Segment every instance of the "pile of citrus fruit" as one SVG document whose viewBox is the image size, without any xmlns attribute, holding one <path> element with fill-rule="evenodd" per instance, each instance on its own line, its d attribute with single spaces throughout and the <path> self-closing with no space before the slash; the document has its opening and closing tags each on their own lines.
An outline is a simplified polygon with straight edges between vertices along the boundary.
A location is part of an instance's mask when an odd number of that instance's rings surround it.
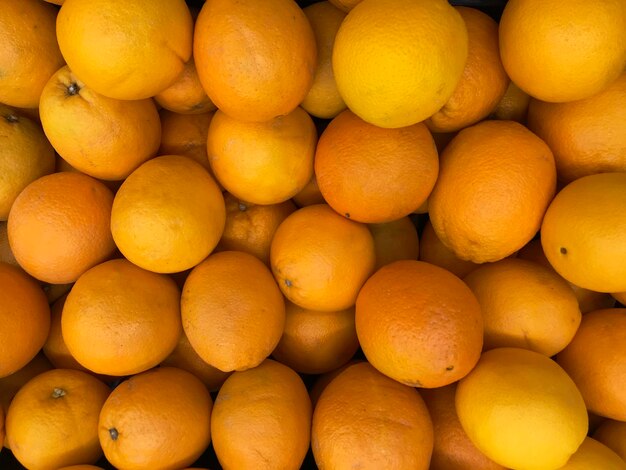
<svg viewBox="0 0 626 470">
<path fill-rule="evenodd" d="M 162 470 L 213 469 L 538 470 L 626 470 L 626 0 L 512 0 L 484 10 L 442 0 L 188 0 L 0 0 L 0 449 L 0 468 Z"/>
</svg>

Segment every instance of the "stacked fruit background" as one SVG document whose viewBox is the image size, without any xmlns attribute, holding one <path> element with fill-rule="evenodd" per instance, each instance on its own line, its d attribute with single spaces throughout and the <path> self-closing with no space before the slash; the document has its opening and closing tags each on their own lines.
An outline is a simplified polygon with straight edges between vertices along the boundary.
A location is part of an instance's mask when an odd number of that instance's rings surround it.
<svg viewBox="0 0 626 470">
<path fill-rule="evenodd" d="M 323 0 L 0 0 L 0 468 L 39 470 L 343 469 L 490 470 L 626 470 L 626 0 Z"/>
</svg>

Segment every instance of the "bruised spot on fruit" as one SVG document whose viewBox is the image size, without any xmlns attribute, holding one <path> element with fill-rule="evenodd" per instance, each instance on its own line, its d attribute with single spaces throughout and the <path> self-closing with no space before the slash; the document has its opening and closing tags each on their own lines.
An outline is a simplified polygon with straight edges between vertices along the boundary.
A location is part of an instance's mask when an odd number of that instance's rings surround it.
<svg viewBox="0 0 626 470">
<path fill-rule="evenodd" d="M 51 397 L 54 399 L 60 398 L 66 395 L 66 391 L 60 388 L 54 388 Z"/>
<path fill-rule="evenodd" d="M 242 212 L 247 210 L 247 205 L 242 202 L 239 202 L 238 207 L 241 212 L 242 210 Z"/>
<path fill-rule="evenodd" d="M 293 285 L 291 281 L 289 279 L 285 279 L 285 284 L 287 287 L 291 287 Z"/>
<path fill-rule="evenodd" d="M 118 439 L 119 435 L 119 434 L 116 428 L 111 428 L 108 430 L 112 440 L 115 441 Z"/>
<path fill-rule="evenodd" d="M 561 247 L 560 249 L 560 253 L 565 255 L 565 253 L 566 255 L 568 251 L 565 247 Z"/>
<path fill-rule="evenodd" d="M 346 213 L 344 214 L 346 218 L 350 218 L 350 214 L 348 213 Z"/>
<path fill-rule="evenodd" d="M 455 368 L 453 367 L 455 366 L 451 365 L 447 367 L 446 366 L 446 371 L 451 371 Z"/>
<path fill-rule="evenodd" d="M 80 88 L 77 83 L 73 82 L 67 87 L 67 95 L 69 96 L 73 96 L 77 94 L 80 90 Z"/>
<path fill-rule="evenodd" d="M 10 123 L 16 123 L 19 121 L 19 117 L 15 114 L 11 113 L 4 116 L 5 120 Z"/>
</svg>

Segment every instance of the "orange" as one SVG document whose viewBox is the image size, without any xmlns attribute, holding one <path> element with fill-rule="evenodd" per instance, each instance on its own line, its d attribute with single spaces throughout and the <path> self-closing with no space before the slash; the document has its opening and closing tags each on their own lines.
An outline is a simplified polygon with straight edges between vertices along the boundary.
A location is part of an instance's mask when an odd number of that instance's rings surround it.
<svg viewBox="0 0 626 470">
<path fill-rule="evenodd" d="M 191 345 L 204 361 L 222 371 L 245 370 L 256 366 L 268 357 L 279 341 L 285 325 L 285 307 L 282 295 L 268 267 L 250 253 L 227 251 L 213 254 L 193 269 L 185 281 L 181 302 L 181 307 L 183 327 Z"/>
<path fill-rule="evenodd" d="M 222 236 L 215 251 L 226 251 L 230 250 L 246 252 L 255 256 L 269 266 L 270 257 L 270 246 L 275 232 L 278 227 L 287 216 L 296 210 L 294 203 L 289 200 L 277 204 L 263 205 L 254 204 L 240 200 L 228 193 L 224 196 L 226 209 L 226 222 Z"/>
<path fill-rule="evenodd" d="M 46 297 L 40 286 L 31 278 L 14 266 L 6 263 L 0 262 L 0 315 L 0 377 L 4 377 L 14 373 L 23 367 L 34 358 L 45 342 L 50 328 L 50 311 Z"/>
<path fill-rule="evenodd" d="M 619 455 L 622 459 L 626 460 L 626 422 L 622 421 L 608 420 L 604 420 L 598 427 L 593 434 L 592 437 L 607 446 Z"/>
<path fill-rule="evenodd" d="M 348 109 L 333 119 L 320 137 L 315 154 L 315 174 L 322 196 L 334 210 L 348 218 L 365 223 L 378 223 L 389 222 L 408 215 L 417 209 L 428 197 L 436 181 L 439 167 L 437 152 L 432 136 L 425 125 L 421 123 L 398 129 L 386 129 L 367 123 Z"/>
<path fill-rule="evenodd" d="M 429 219 L 424 226 L 421 236 L 419 248 L 419 260 L 444 268 L 462 279 L 468 274 L 480 265 L 468 260 L 464 260 L 457 257 L 454 252 L 441 242 L 433 228 L 432 224 Z"/>
<path fill-rule="evenodd" d="M 416 226 L 410 218 L 405 216 L 399 219 L 389 222 L 377 224 L 369 224 L 368 226 L 373 237 L 375 246 L 376 262 L 375 270 L 394 261 L 405 259 L 409 259 L 417 260 L 419 253 L 419 240 Z"/>
<path fill-rule="evenodd" d="M 180 335 L 178 344 L 170 355 L 166 359 L 161 362 L 161 366 L 170 366 L 185 370 L 191 373 L 203 382 L 209 391 L 217 391 L 229 375 L 229 373 L 221 371 L 205 362 L 192 347 L 187 337 L 184 333 Z"/>
<path fill-rule="evenodd" d="M 575 285 L 598 292 L 617 292 L 626 291 L 626 265 L 623 261 L 626 254 L 626 179 L 626 173 L 617 172 L 591 175 L 580 178 L 569 184 L 558 193 L 546 211 L 541 227 L 541 241 L 545 255 L 550 263 L 559 274 Z"/>
<path fill-rule="evenodd" d="M 597 292 L 577 286 L 567 281 L 574 293 L 577 299 L 581 313 L 584 314 L 590 311 L 603 308 L 609 308 L 615 306 L 615 300 L 610 294 Z M 540 239 L 537 238 L 532 240 L 519 251 L 517 257 L 538 263 L 556 272 L 545 256 Z"/>
<path fill-rule="evenodd" d="M 623 105 L 626 100 L 626 72 L 601 92 L 589 98 L 567 103 L 550 103 L 532 99 L 528 111 L 528 127 L 544 140 L 550 147 L 554 153 L 558 177 L 561 182 L 568 183 L 582 176 L 598 173 L 626 171 L 626 133 L 623 126 L 626 121 L 626 110 Z"/>
<path fill-rule="evenodd" d="M 317 51 L 317 66 L 311 88 L 301 104 L 302 108 L 312 115 L 324 119 L 331 119 L 347 107 L 337 89 L 332 68 L 332 54 L 335 37 L 340 26 L 347 14 L 326 0 L 306 6 L 303 10 L 310 23 L 315 35 Z"/>
<path fill-rule="evenodd" d="M 262 122 L 291 113 L 303 100 L 311 87 L 316 67 L 317 53 L 314 33 L 309 22 L 298 4 L 292 0 L 274 0 L 250 3 L 233 0 L 208 0 L 203 5 L 195 25 L 193 53 L 200 80 L 209 97 L 221 111 L 235 119 Z"/>
<path fill-rule="evenodd" d="M 530 101 L 530 96 L 518 87 L 514 82 L 510 81 L 506 91 L 504 95 L 493 111 L 491 115 L 492 118 L 502 120 L 511 120 L 523 123 L 526 121 L 527 113 Z"/>
<path fill-rule="evenodd" d="M 45 371 L 51 370 L 53 367 L 52 365 L 43 353 L 38 353 L 35 357 L 22 368 L 10 375 L 0 378 L 0 404 L 5 416 L 11 401 L 15 395 L 24 384 L 34 377 Z"/>
<path fill-rule="evenodd" d="M 461 15 L 444 0 L 425 1 L 421 0 L 366 0 L 349 12 L 338 31 L 333 50 L 332 65 L 338 89 L 349 109 L 365 121 L 380 127 L 393 128 L 409 126 L 422 121 L 435 113 L 449 100 L 461 78 L 468 54 L 468 33 Z"/>
<path fill-rule="evenodd" d="M 208 97 L 200 82 L 196 68 L 195 63 L 192 58 L 184 64 L 184 69 L 172 85 L 154 96 L 155 101 L 162 107 L 173 112 L 183 114 L 203 114 L 215 111 L 216 107 Z"/>
<path fill-rule="evenodd" d="M 355 328 L 355 314 L 354 307 L 335 312 L 328 312 L 305 309 L 287 301 L 285 326 L 281 339 L 272 353 L 273 358 L 300 373 L 311 374 L 321 374 L 334 370 L 348 362 L 352 358 L 359 346 Z"/>
<path fill-rule="evenodd" d="M 8 263 L 22 270 L 23 271 L 13 254 L 9 243 L 7 226 L 7 222 L 0 222 L 0 262 Z"/>
<path fill-rule="evenodd" d="M 271 268 L 281 290 L 288 300 L 304 308 L 323 311 L 336 311 L 346 309 L 354 305 L 360 288 L 373 271 L 375 264 L 375 251 L 373 238 L 366 225 L 349 220 L 333 211 L 327 204 L 305 206 L 289 215 L 276 230 L 270 249 L 270 260 Z"/>
<path fill-rule="evenodd" d="M 566 281 L 551 269 L 531 261 L 512 258 L 480 266 L 464 278 L 465 282 L 475 294 L 480 305 L 484 323 L 484 350 L 500 347 L 515 347 L 529 349 L 551 357 L 567 346 L 574 336 L 580 324 L 581 314 L 576 296 Z"/>
<path fill-rule="evenodd" d="M 381 374 L 369 364 L 365 362 L 352 365 L 339 374 L 323 391 L 314 410 L 311 440 L 311 446 L 318 469 L 348 468 L 371 469 L 405 469 L 428 470 L 433 446 L 433 425 L 423 400 L 415 389 L 399 383 Z"/>
<path fill-rule="evenodd" d="M 460 131 L 441 154 L 439 178 L 429 199 L 429 215 L 435 232 L 442 242 L 459 258 L 479 263 L 503 259 L 518 250 L 534 237 L 540 227 L 543 216 L 555 192 L 556 182 L 556 171 L 552 153 L 546 144 L 522 125 L 512 121 L 485 121 Z"/>
<path fill-rule="evenodd" d="M 587 98 L 599 92 L 620 75 L 626 65 L 626 8 L 622 0 L 602 0 L 591 2 L 584 0 L 549 0 L 538 3 L 531 0 L 510 0 L 505 6 L 500 22 L 500 47 L 503 64 L 510 78 L 522 89 L 535 98 L 545 101 L 556 102 L 572 101 Z"/>
<path fill-rule="evenodd" d="M 108 97 L 127 100 L 136 100 L 152 97 L 172 85 L 184 69 L 184 64 L 191 58 L 192 48 L 193 20 L 184 0 L 173 0 L 156 4 L 150 0 L 137 0 L 129 3 L 124 0 L 65 0 L 58 14 L 56 28 L 59 47 L 70 69 L 92 90 Z"/>
<path fill-rule="evenodd" d="M 557 356 L 557 361 L 571 377 L 581 391 L 588 409 L 598 415 L 621 421 L 626 421 L 626 371 L 623 366 L 623 358 L 626 353 L 626 308 L 613 308 L 593 311 L 583 316 L 581 324 L 571 343 Z"/>
<path fill-rule="evenodd" d="M 30 183 L 40 177 L 54 172 L 55 166 L 55 159 L 54 150 L 48 141 L 40 126 L 31 120 L 18 114 L 9 107 L 0 104 L 0 138 L 3 144 L 0 148 L 0 221 L 7 220 L 9 212 L 13 203 L 21 191 Z"/>
<path fill-rule="evenodd" d="M 382 267 L 368 279 L 359 293 L 356 304 L 356 330 L 361 347 L 368 361 L 382 373 L 404 384 L 416 387 L 434 388 L 450 384 L 465 376 L 474 366 L 479 359 L 483 343 L 483 322 L 479 304 L 474 294 L 460 279 L 442 268 L 420 261 L 401 260 Z"/>
<path fill-rule="evenodd" d="M 119 376 L 135 374 L 156 366 L 174 350 L 182 330 L 179 305 L 180 293 L 174 281 L 167 276 L 147 271 L 134 265 L 125 259 L 114 259 L 96 266 L 88 271 L 79 278 L 68 295 L 63 308 L 61 322 L 63 338 L 70 353 L 82 365 L 95 373 Z"/>
<path fill-rule="evenodd" d="M 296 470 L 300 468 L 309 447 L 312 409 L 310 400 L 305 386 L 298 374 L 286 366 L 271 360 L 266 360 L 257 367 L 246 371 L 233 373 L 226 381 L 218 393 L 211 419 L 211 430 L 213 437 L 213 446 L 220 464 L 224 470 L 250 468 Z"/>
<path fill-rule="evenodd" d="M 514 348 L 497 348 L 484 353 L 475 368 L 459 382 L 455 397 L 455 407 L 462 427 L 476 447 L 488 457 L 504 467 L 525 470 L 555 468 L 563 466 L 584 440 L 588 427 L 588 419 L 584 401 L 574 382 L 559 365 L 544 355 L 530 350 Z"/>
<path fill-rule="evenodd" d="M 610 294 L 621 304 L 625 306 L 626 306 L 626 291 L 622 292 L 614 293 Z"/>
<path fill-rule="evenodd" d="M 217 245 L 225 224 L 225 211 L 223 195 L 212 177 L 200 164 L 187 157 L 175 155 L 167 155 L 150 160 L 143 164 L 126 179 L 116 194 L 111 215 L 111 230 L 117 247 L 128 260 L 145 269 L 163 273 L 173 273 L 192 268 L 203 260 Z"/>
<path fill-rule="evenodd" d="M 298 207 L 302 207 L 310 205 L 318 204 L 322 204 L 326 203 L 319 189 L 315 175 L 313 174 L 312 178 L 309 181 L 297 194 L 292 197 L 292 199 Z"/>
<path fill-rule="evenodd" d="M 44 85 L 56 70 L 63 65 L 63 58 L 57 44 L 55 26 L 57 8 L 37 0 L 25 0 L 17 2 L 10 0 L 1 0 L 0 8 L 0 68 L 3 72 L 0 78 L 0 103 L 25 108 L 36 108 Z"/>
<path fill-rule="evenodd" d="M 212 120 L 209 128 L 207 142 L 207 151 L 210 164 L 215 175 L 224 188 L 238 198 L 257 204 L 273 204 L 285 201 L 295 195 L 308 183 L 313 173 L 313 162 L 317 137 L 315 126 L 311 118 L 303 109 L 299 107 L 285 115 L 276 117 L 266 122 L 249 122 L 237 120 L 218 110 Z"/>
<path fill-rule="evenodd" d="M 100 467 L 92 465 L 73 465 L 71 466 L 63 467 L 57 470 L 105 470 Z"/>
<path fill-rule="evenodd" d="M 13 399 L 6 417 L 6 432 L 7 441 L 14 455 L 21 464 L 30 469 L 49 469 L 82 463 L 94 463 L 103 454 L 98 441 L 98 416 L 110 390 L 103 382 L 84 372 L 70 369 L 55 369 L 38 375 L 23 386 Z"/>
<path fill-rule="evenodd" d="M 422 389 L 420 393 L 425 402 L 433 422 L 434 436 L 434 447 L 429 470 L 504 470 L 504 467 L 494 462 L 483 454 L 471 441 L 463 429 L 456 413 L 455 404 L 455 396 L 457 383 L 434 389 Z"/>
<path fill-rule="evenodd" d="M 585 470 L 592 469 L 615 470 L 626 470 L 626 462 L 615 453 L 615 452 L 605 445 L 592 438 L 587 437 L 581 445 L 564 466 L 557 470 Z"/>
<path fill-rule="evenodd" d="M 143 162 L 156 155 L 160 143 L 161 131 L 159 116 L 154 102 L 149 99 L 128 101 L 109 98 L 96 92 L 81 81 L 66 65 L 54 74 L 44 88 L 41 96 L 40 111 L 41 122 L 47 137 L 61 157 L 76 169 L 93 177 L 108 180 L 122 180 Z"/>
<path fill-rule="evenodd" d="M 199 114 L 181 114 L 163 109 L 159 112 L 161 123 L 161 141 L 158 153 L 161 155 L 180 155 L 187 156 L 195 160 L 208 170 L 212 175 L 207 153 L 207 139 L 209 126 L 214 114 L 210 112 Z"/>
<path fill-rule="evenodd" d="M 202 454 L 209 444 L 211 439 L 210 420 L 212 408 L 212 399 L 204 384 L 189 372 L 171 367 L 161 367 L 134 376 L 118 385 L 111 393 L 100 413 L 98 428 L 99 439 L 106 458 L 114 467 L 130 470 L 136 470 L 148 468 L 155 470 L 174 470 L 189 466 Z"/>
<path fill-rule="evenodd" d="M 331 5 L 332 4 L 341 10 L 341 11 L 348 12 L 353 8 L 359 3 L 363 0 L 330 0 Z"/>
<path fill-rule="evenodd" d="M 10 245 L 14 255 L 22 268 L 37 279 L 54 284 L 63 284 L 75 281 L 82 273 L 111 256 L 115 248 L 110 228 L 111 212 L 113 201 L 113 194 L 104 184 L 86 175 L 79 173 L 61 172 L 41 177 L 28 185 L 15 200 L 8 218 L 8 233 Z"/>
<path fill-rule="evenodd" d="M 65 295 L 54 302 L 51 308 L 51 322 L 50 331 L 42 350 L 45 355 L 55 368 L 83 370 L 82 371 L 90 372 L 87 368 L 81 365 L 71 354 L 66 344 L 62 335 L 62 313 L 67 295 Z"/>
<path fill-rule="evenodd" d="M 456 131 L 475 123 L 488 116 L 496 107 L 506 92 L 509 80 L 500 59 L 498 40 L 498 25 L 496 21 L 478 9 L 460 6 L 456 8 L 465 22 L 468 36 L 468 55 L 464 70 L 460 80 L 454 91 L 446 103 L 425 122 L 432 132 L 451 132 Z"/>
<path fill-rule="evenodd" d="M 338 376 L 342 372 L 350 366 L 365 361 L 358 359 L 352 359 L 345 364 L 338 368 L 320 375 L 316 379 L 309 391 L 309 393 L 314 409 L 321 394 L 328 384 L 330 384 L 334 378 Z"/>
</svg>

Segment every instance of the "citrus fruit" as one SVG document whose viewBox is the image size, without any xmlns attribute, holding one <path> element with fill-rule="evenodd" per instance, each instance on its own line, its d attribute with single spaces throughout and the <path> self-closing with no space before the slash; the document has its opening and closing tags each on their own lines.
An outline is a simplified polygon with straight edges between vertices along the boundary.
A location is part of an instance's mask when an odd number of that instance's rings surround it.
<svg viewBox="0 0 626 470">
<path fill-rule="evenodd" d="M 366 122 L 385 128 L 393 128 L 409 126 L 422 121 L 435 113 L 448 101 L 461 78 L 468 54 L 468 39 L 467 30 L 460 14 L 444 0 L 365 0 L 349 12 L 338 31 L 333 49 L 332 64 L 338 90 L 350 110 Z"/>
<path fill-rule="evenodd" d="M 226 221 L 223 233 L 215 251 L 241 251 L 249 253 L 257 257 L 267 265 L 269 265 L 271 241 L 277 228 L 287 216 L 296 210 L 294 203 L 288 200 L 281 203 L 266 205 L 259 205 L 239 200 L 229 193 L 224 195 L 226 210 Z"/>
<path fill-rule="evenodd" d="M 374 240 L 376 260 L 376 270 L 385 265 L 403 259 L 409 259 L 417 260 L 419 253 L 419 242 L 418 233 L 415 225 L 409 217 L 406 216 L 390 222 L 375 224 L 368 224 L 369 228 Z"/>
<path fill-rule="evenodd" d="M 216 107 L 208 97 L 201 84 L 198 76 L 194 60 L 192 58 L 184 64 L 184 69 L 172 85 L 154 96 L 154 100 L 162 107 L 173 112 L 183 114 L 204 114 L 210 112 L 215 111 Z"/>
<path fill-rule="evenodd" d="M 601 0 L 595 3 L 582 0 L 567 1 L 561 0 L 549 0 L 538 3 L 531 0 L 512 0 L 507 2 L 501 17 L 499 29 L 501 59 L 509 77 L 522 89 L 535 98 L 551 102 L 567 102 L 586 98 L 599 92 L 617 78 L 623 71 L 626 64 L 626 38 L 624 31 L 626 24 L 626 9 L 622 0 Z"/>
<path fill-rule="evenodd" d="M 311 118 L 303 109 L 298 107 L 289 113 L 264 122 L 249 122 L 233 119 L 219 109 L 215 114 L 209 128 L 207 142 L 207 152 L 211 167 L 217 179 L 228 192 L 241 199 L 258 204 L 273 204 L 285 201 L 295 195 L 307 184 L 313 173 L 313 162 L 317 137 L 315 126 Z"/>
<path fill-rule="evenodd" d="M 465 277 L 464 281 L 475 294 L 480 305 L 484 323 L 484 350 L 502 347 L 513 347 L 529 349 L 551 357 L 567 346 L 574 336 L 580 324 L 581 314 L 576 296 L 568 284 L 553 270 L 528 260 L 511 258 L 479 266 Z"/>
<path fill-rule="evenodd" d="M 345 369 L 328 384 L 318 399 L 314 412 L 311 436 L 311 445 L 316 464 L 321 469 L 346 468 L 375 469 L 428 469 L 433 446 L 433 426 L 427 409 L 418 392 L 414 388 L 398 383 L 382 374 L 365 362 L 352 365 Z"/>
<path fill-rule="evenodd" d="M 108 461 L 117 468 L 136 470 L 148 468 L 156 470 L 180 469 L 190 465 L 202 454 L 209 444 L 211 439 L 210 424 L 212 401 L 210 394 L 202 382 L 190 373 L 173 367 L 161 367 L 134 376 L 123 382 L 112 391 L 103 406 L 99 416 L 98 429 L 100 444 Z"/>
<path fill-rule="evenodd" d="M 462 279 L 473 270 L 477 268 L 480 264 L 458 258 L 453 251 L 448 248 L 438 237 L 429 219 L 425 224 L 423 228 L 419 244 L 419 260 L 444 268 Z"/>
<path fill-rule="evenodd" d="M 180 336 L 178 344 L 169 356 L 161 362 L 161 366 L 167 366 L 174 367 L 185 370 L 191 373 L 203 382 L 209 391 L 217 391 L 229 375 L 229 373 L 221 371 L 205 362 L 192 347 L 184 331 Z"/>
<path fill-rule="evenodd" d="M 341 11 L 348 12 L 353 8 L 359 3 L 363 0 L 330 0 L 331 5 L 332 4 L 341 10 Z"/>
<path fill-rule="evenodd" d="M 478 9 L 460 6 L 456 8 L 466 25 L 468 37 L 468 54 L 463 73 L 454 91 L 446 103 L 435 113 L 424 122 L 432 132 L 454 132 L 477 122 L 488 116 L 495 108 L 505 94 L 509 81 L 500 59 L 498 43 L 498 25 L 495 20 Z"/>
<path fill-rule="evenodd" d="M 318 204 L 322 204 L 326 203 L 319 189 L 315 175 L 313 174 L 312 178 L 309 181 L 297 194 L 292 197 L 292 199 L 298 207 L 302 207 L 310 205 Z"/>
<path fill-rule="evenodd" d="M 111 230 L 116 244 L 126 258 L 142 268 L 161 273 L 179 272 L 193 267 L 203 260 L 216 246 L 223 231 L 225 220 L 225 208 L 222 194 L 212 177 L 200 164 L 187 157 L 175 155 L 166 155 L 145 162 L 126 179 L 116 194 L 111 215 Z"/>
<path fill-rule="evenodd" d="M 597 309 L 614 307 L 616 301 L 610 294 L 597 292 L 577 286 L 568 281 L 566 281 L 574 292 L 578 302 L 581 313 L 584 314 Z M 542 247 L 540 238 L 535 238 L 521 249 L 517 254 L 517 258 L 524 259 L 540 264 L 556 272 L 546 257 Z"/>
<path fill-rule="evenodd" d="M 213 254 L 193 269 L 185 281 L 181 302 L 181 308 L 183 327 L 191 345 L 205 362 L 224 372 L 249 369 L 258 365 L 268 357 L 279 341 L 285 325 L 285 309 L 283 297 L 268 267 L 250 253 L 227 251 Z"/>
<path fill-rule="evenodd" d="M 530 101 L 530 96 L 518 87 L 514 82 L 510 81 L 506 91 L 504 95 L 496 106 L 490 116 L 495 119 L 504 120 L 511 120 L 519 122 L 523 124 L 526 122 L 527 113 Z"/>
<path fill-rule="evenodd" d="M 513 121 L 484 121 L 459 132 L 441 154 L 439 178 L 428 200 L 430 220 L 439 239 L 460 258 L 478 263 L 499 260 L 512 254 L 532 239 L 540 227 L 543 216 L 555 193 L 556 173 L 552 152 L 544 142 L 523 126 Z"/>
<path fill-rule="evenodd" d="M 15 372 L 7 376 L 0 378 L 0 405 L 3 410 L 5 417 L 10 403 L 14 396 L 24 384 L 34 377 L 45 371 L 53 369 L 52 365 L 43 353 L 39 352 L 30 362 Z"/>
<path fill-rule="evenodd" d="M 210 112 L 199 114 L 182 114 L 163 109 L 159 112 L 161 124 L 161 138 L 160 147 L 158 151 L 159 155 L 181 155 L 189 157 L 193 159 L 199 163 L 213 175 L 208 158 L 206 145 L 209 126 L 214 114 Z"/>
<path fill-rule="evenodd" d="M 304 308 L 325 311 L 336 311 L 345 309 L 354 305 L 360 288 L 373 271 L 375 264 L 375 251 L 373 238 L 366 225 L 349 220 L 333 211 L 328 205 L 320 204 L 304 207 L 290 214 L 279 226 L 274 235 L 270 249 L 270 260 L 271 268 L 281 290 L 288 300 Z"/>
<path fill-rule="evenodd" d="M 602 91 L 588 98 L 566 103 L 550 103 L 532 99 L 528 111 L 528 127 L 544 140 L 553 151 L 559 180 L 564 183 L 568 183 L 582 176 L 598 173 L 626 171 L 626 134 L 622 125 L 626 120 L 626 110 L 622 105 L 626 100 L 626 72 Z"/>
<path fill-rule="evenodd" d="M 612 450 L 608 447 L 595 439 L 587 437 L 578 449 L 563 467 L 559 467 L 559 470 L 585 470 L 595 468 L 606 470 L 626 470 L 626 462 L 621 458 Z"/>
<path fill-rule="evenodd" d="M 54 74 L 43 89 L 40 105 L 40 113 L 42 125 L 48 139 L 60 156 L 76 169 L 96 178 L 108 180 L 122 180 L 143 162 L 156 155 L 160 143 L 161 131 L 159 116 L 154 102 L 148 99 L 131 101 L 108 98 L 87 87 L 66 65 Z"/>
<path fill-rule="evenodd" d="M 459 382 L 455 397 L 456 410 L 462 426 L 470 439 L 478 449 L 491 459 L 503 466 L 523 470 L 557 468 L 563 466 L 584 440 L 588 426 L 588 419 L 584 401 L 574 382 L 558 364 L 544 355 L 530 350 L 515 348 L 497 348 L 484 353 L 475 368 Z"/>
<path fill-rule="evenodd" d="M 403 260 L 394 262 L 379 269 L 366 282 L 359 293 L 356 304 L 356 330 L 361 347 L 369 362 L 382 373 L 404 384 L 416 387 L 434 388 L 450 384 L 465 376 L 474 366 L 479 359 L 483 343 L 483 324 L 479 303 L 470 289 L 457 277 L 442 268 L 420 261 Z"/>
<path fill-rule="evenodd" d="M 192 52 L 193 21 L 189 9 L 183 0 L 173 0 L 156 4 L 149 0 L 136 0 L 130 3 L 123 0 L 66 0 L 59 11 L 56 24 L 56 30 L 59 47 L 68 66 L 89 88 L 102 95 L 117 99 L 134 100 L 152 97 L 170 86 L 183 71 L 185 63 L 190 59 Z"/>
<path fill-rule="evenodd" d="M 102 454 L 98 439 L 98 416 L 110 390 L 103 382 L 85 372 L 68 369 L 55 369 L 40 374 L 25 384 L 13 398 L 6 417 L 7 442 L 18 461 L 28 469 L 37 469 L 58 468 L 64 466 L 82 463 L 94 463 Z"/>
<path fill-rule="evenodd" d="M 217 395 L 211 419 L 211 430 L 215 452 L 221 465 L 225 470 L 247 468 L 278 468 L 288 470 L 300 469 L 309 446 L 312 408 L 310 400 L 305 386 L 298 374 L 286 366 L 268 359 L 256 367 L 248 370 L 235 372 L 225 381 Z"/>
<path fill-rule="evenodd" d="M 96 373 L 118 376 L 135 374 L 156 366 L 172 352 L 176 345 L 182 330 L 180 316 L 180 293 L 173 280 L 166 276 L 145 270 L 124 259 L 114 259 L 93 267 L 79 278 L 68 295 L 63 307 L 61 320 L 62 336 L 71 355 L 83 366 Z"/>
<path fill-rule="evenodd" d="M 622 421 L 609 420 L 607 419 L 602 422 L 597 428 L 593 434 L 592 437 L 610 448 L 620 456 L 621 458 L 626 460 L 626 422 Z"/>
<path fill-rule="evenodd" d="M 16 199 L 9 214 L 8 223 L 8 235 L 12 252 L 22 268 L 37 279 L 54 284 L 63 284 L 73 282 L 88 269 L 103 261 L 113 254 L 115 247 L 110 228 L 113 194 L 104 184 L 82 173 L 61 172 L 44 176 L 30 183 Z"/>
<path fill-rule="evenodd" d="M 355 328 L 355 314 L 354 307 L 335 312 L 328 312 L 305 309 L 287 301 L 285 326 L 281 339 L 272 353 L 273 358 L 300 373 L 313 374 L 320 374 L 336 369 L 349 361 L 353 357 L 359 346 Z"/>
<path fill-rule="evenodd" d="M 626 308 L 613 308 L 593 311 L 584 315 L 579 328 L 573 339 L 565 349 L 558 354 L 557 361 L 573 379 L 583 396 L 588 409 L 598 415 L 621 421 L 626 421 L 626 371 L 623 366 L 623 359 L 626 352 Z"/>
<path fill-rule="evenodd" d="M 456 383 L 433 389 L 421 389 L 420 393 L 427 407 L 433 422 L 434 436 L 434 447 L 429 470 L 504 470 L 504 467 L 494 462 L 484 455 L 471 441 L 463 429 L 456 413 L 455 404 Z"/>
<path fill-rule="evenodd" d="M 50 309 L 44 292 L 36 282 L 16 267 L 6 263 L 0 262 L 0 315 L 0 377 L 4 377 L 14 373 L 23 367 L 34 358 L 45 342 L 50 328 Z"/>
<path fill-rule="evenodd" d="M 324 198 L 333 209 L 347 218 L 366 223 L 378 223 L 389 222 L 408 215 L 418 208 L 428 197 L 436 181 L 439 167 L 436 148 L 432 136 L 424 124 L 420 123 L 398 129 L 386 129 L 368 123 L 347 109 L 335 117 L 321 135 L 315 153 L 315 174 L 319 188 Z"/>
<path fill-rule="evenodd" d="M 301 8 L 292 0 L 274 0 L 262 2 L 239 2 L 235 0 L 209 0 L 204 3 L 195 25 L 193 53 L 199 78 L 208 95 L 221 111 L 235 119 L 262 122 L 290 113 L 302 102 L 311 87 L 316 67 L 317 53 L 314 33 Z"/>
<path fill-rule="evenodd" d="M 12 205 L 19 194 L 27 185 L 40 177 L 54 172 L 55 162 L 54 150 L 48 141 L 40 126 L 31 120 L 20 115 L 10 108 L 0 104 L 0 138 L 3 144 L 0 148 L 0 220 L 7 220 Z"/>
<path fill-rule="evenodd" d="M 550 263 L 561 276 L 575 285 L 598 292 L 618 292 L 626 290 L 626 265 L 622 262 L 626 255 L 626 242 L 620 243 L 626 234 L 626 218 L 621 216 L 626 214 L 626 173 L 617 172 L 591 175 L 580 178 L 570 183 L 558 193 L 547 209 L 541 227 L 541 241 L 545 255 Z"/>
<path fill-rule="evenodd" d="M 0 103 L 25 108 L 37 108 L 42 89 L 52 75 L 64 62 L 57 42 L 55 30 L 57 8 L 37 0 L 25 0 L 21 1 L 3 0 L 0 3 L 0 61 L 0 68 L 3 72 L 0 77 Z"/>
<path fill-rule="evenodd" d="M 326 0 L 306 6 L 303 10 L 310 23 L 315 35 L 317 51 L 317 66 L 311 87 L 301 104 L 302 108 L 312 115 L 324 119 L 332 118 L 347 107 L 337 89 L 332 68 L 332 54 L 335 37 L 340 26 L 347 14 Z"/>
</svg>

